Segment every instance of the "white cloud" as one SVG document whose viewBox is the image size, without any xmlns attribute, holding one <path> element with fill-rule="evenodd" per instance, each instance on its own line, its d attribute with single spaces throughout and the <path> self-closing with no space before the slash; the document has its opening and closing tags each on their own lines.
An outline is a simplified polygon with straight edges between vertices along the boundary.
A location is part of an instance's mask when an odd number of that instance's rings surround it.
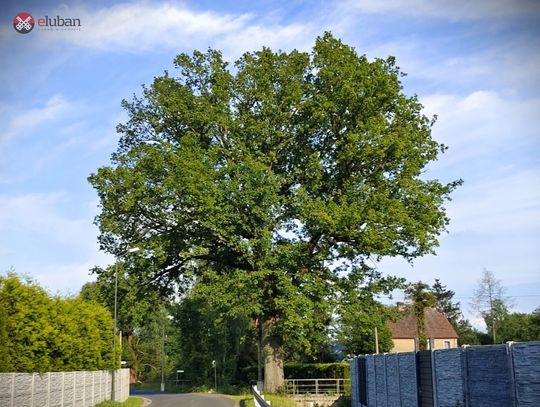
<svg viewBox="0 0 540 407">
<path fill-rule="evenodd" d="M 540 10 L 540 3 L 534 0 L 521 0 L 517 2 L 514 0 L 477 0 L 473 1 L 465 0 L 442 1 L 424 0 L 345 0 L 341 6 L 353 8 L 366 13 L 387 13 L 394 12 L 406 15 L 436 17 L 452 20 L 462 20 L 503 17 L 528 16 L 538 17 Z"/>
<path fill-rule="evenodd" d="M 465 184 L 456 191 L 454 200 L 448 207 L 452 223 L 451 230 L 455 233 L 466 233 L 471 232 L 480 237 L 485 235 L 512 237 L 521 234 L 535 236 L 535 231 L 540 230 L 540 168 L 513 171 L 505 177 L 495 177 L 469 185 Z"/>
<path fill-rule="evenodd" d="M 80 46 L 106 51 L 139 53 L 156 51 L 161 52 L 165 49 L 178 50 L 184 48 L 192 49 L 205 48 L 211 44 L 219 44 L 235 55 L 251 49 L 253 45 L 282 45 L 289 41 L 299 41 L 305 35 L 304 26 L 299 24 L 283 25 L 271 23 L 262 25 L 254 21 L 255 17 L 249 14 L 220 14 L 209 11 L 196 11 L 184 6 L 166 3 L 157 5 L 144 2 L 117 4 L 111 7 L 92 10 L 85 7 L 71 7 L 64 12 L 81 19 L 82 30 L 77 32 L 45 32 L 42 38 L 65 41 Z"/>
<path fill-rule="evenodd" d="M 30 274 L 40 283 L 38 284 L 47 289 L 53 294 L 58 294 L 66 296 L 76 295 L 85 283 L 95 280 L 95 275 L 90 275 L 89 270 L 97 264 L 93 262 L 79 262 L 67 263 L 63 262 L 56 264 L 39 264 L 35 263 L 27 265 L 28 269 L 37 270 Z"/>
<path fill-rule="evenodd" d="M 87 240 L 80 241 L 81 237 L 87 236 L 88 229 L 92 228 L 90 218 L 69 218 L 61 213 L 60 207 L 70 203 L 64 193 L 54 193 L 33 193 L 12 196 L 0 195 L 0 228 L 4 230 L 16 230 L 23 231 L 28 235 L 34 236 L 39 235 L 45 235 L 48 239 L 58 243 L 70 245 L 79 245 L 83 242 L 87 244 Z"/>
<path fill-rule="evenodd" d="M 104 265 L 111 262 L 109 256 L 99 251 L 96 239 L 98 232 L 96 226 L 91 223 L 98 206 L 88 204 L 79 209 L 77 216 L 68 216 L 68 209 L 73 203 L 66 194 L 59 192 L 51 193 L 31 193 L 19 195 L 0 195 L 0 229 L 3 233 L 0 237 L 0 267 L 7 269 L 12 265 L 17 272 L 33 275 L 50 290 L 75 293 L 85 281 L 89 281 L 88 270 L 95 265 Z"/>
<path fill-rule="evenodd" d="M 427 115 L 437 114 L 439 118 L 433 130 L 433 137 L 451 148 L 443 155 L 439 161 L 433 164 L 432 168 L 438 171 L 451 169 L 459 177 L 470 177 L 484 174 L 486 181 L 502 170 L 515 166 L 539 164 L 537 156 L 540 146 L 537 130 L 540 126 L 540 118 L 537 114 L 540 109 L 540 99 L 516 99 L 494 91 L 479 90 L 464 96 L 445 94 L 432 94 L 421 98 Z M 467 173 L 471 168 L 475 168 L 475 174 Z M 465 173 L 459 176 L 459 171 Z"/>
<path fill-rule="evenodd" d="M 6 125 L 0 133 L 0 154 L 4 153 L 4 149 L 8 143 L 17 138 L 23 138 L 34 131 L 40 126 L 44 124 L 59 120 L 71 111 L 72 104 L 61 95 L 54 95 L 45 102 L 42 106 L 38 107 L 23 109 L 16 111 L 11 108 L 4 107 L 0 111 L 0 116 L 6 124 Z"/>
</svg>

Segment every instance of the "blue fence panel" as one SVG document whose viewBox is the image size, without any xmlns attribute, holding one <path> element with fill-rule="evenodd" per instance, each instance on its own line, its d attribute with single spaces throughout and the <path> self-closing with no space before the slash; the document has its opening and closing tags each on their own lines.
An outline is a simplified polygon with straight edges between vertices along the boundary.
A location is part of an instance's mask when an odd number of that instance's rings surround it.
<svg viewBox="0 0 540 407">
<path fill-rule="evenodd" d="M 374 355 L 375 363 L 376 389 L 377 407 L 387 407 L 387 386 L 386 379 L 385 356 L 383 355 Z"/>
<path fill-rule="evenodd" d="M 464 353 L 462 349 L 458 348 L 457 349 L 439 350 L 434 351 L 434 364 L 438 407 L 454 407 L 465 404 L 464 376 L 463 367 L 463 363 Z"/>
<path fill-rule="evenodd" d="M 536 407 L 540 406 L 540 342 L 530 342 L 528 343 L 519 343 L 511 345 L 511 351 L 513 358 L 515 385 L 517 403 L 517 407 Z"/>
<path fill-rule="evenodd" d="M 357 398 L 357 394 L 359 390 L 359 387 L 357 383 L 356 371 L 357 369 L 357 359 L 359 359 L 355 357 L 352 361 L 349 362 L 350 373 L 351 387 L 351 403 L 352 407 L 358 407 Z"/>
<path fill-rule="evenodd" d="M 399 374 L 400 385 L 401 405 L 403 407 L 418 407 L 418 397 L 416 367 L 416 355 L 413 351 L 408 353 L 402 353 L 398 354 Z"/>
<path fill-rule="evenodd" d="M 368 405 L 370 407 L 378 407 L 377 400 L 376 381 L 375 360 L 374 356 L 366 356 L 367 383 Z"/>
<path fill-rule="evenodd" d="M 475 407 L 506 407 L 513 406 L 513 394 L 509 365 L 509 356 L 506 345 L 496 345 L 494 346 L 482 346 L 465 348 L 465 355 L 467 359 L 467 368 L 469 398 L 470 406 Z"/>
<path fill-rule="evenodd" d="M 399 370 L 398 353 L 385 355 L 386 368 L 387 392 L 387 398 L 388 406 L 400 406 L 400 389 L 399 374 Z"/>
</svg>

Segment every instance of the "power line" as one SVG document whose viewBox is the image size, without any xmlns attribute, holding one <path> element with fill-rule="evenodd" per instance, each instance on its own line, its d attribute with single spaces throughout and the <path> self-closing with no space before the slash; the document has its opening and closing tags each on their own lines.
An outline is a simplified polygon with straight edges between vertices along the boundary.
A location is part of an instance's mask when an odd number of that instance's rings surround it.
<svg viewBox="0 0 540 407">
<path fill-rule="evenodd" d="M 517 298 L 536 297 L 540 297 L 540 294 L 532 294 L 528 295 L 509 295 L 506 297 L 513 298 Z M 404 297 L 400 297 L 389 295 L 378 295 L 377 298 L 383 297 L 394 300 L 403 300 L 406 298 Z M 468 296 L 466 297 L 454 297 L 451 299 L 455 300 L 472 299 L 476 297 L 472 296 Z"/>
</svg>

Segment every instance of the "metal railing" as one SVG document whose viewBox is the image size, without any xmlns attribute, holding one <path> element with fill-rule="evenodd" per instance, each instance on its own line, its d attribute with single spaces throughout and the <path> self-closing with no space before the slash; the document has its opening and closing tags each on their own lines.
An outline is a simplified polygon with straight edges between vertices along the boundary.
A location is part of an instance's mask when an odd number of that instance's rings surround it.
<svg viewBox="0 0 540 407">
<path fill-rule="evenodd" d="M 346 387 L 350 387 L 350 379 L 286 379 L 285 384 L 286 392 L 289 394 L 304 394 L 327 395 L 342 395 L 346 393 Z"/>
<path fill-rule="evenodd" d="M 255 385 L 250 388 L 254 397 L 254 403 L 256 407 L 271 407 L 271 405 L 270 401 L 265 400 L 263 395 L 258 390 L 256 385 Z"/>
</svg>

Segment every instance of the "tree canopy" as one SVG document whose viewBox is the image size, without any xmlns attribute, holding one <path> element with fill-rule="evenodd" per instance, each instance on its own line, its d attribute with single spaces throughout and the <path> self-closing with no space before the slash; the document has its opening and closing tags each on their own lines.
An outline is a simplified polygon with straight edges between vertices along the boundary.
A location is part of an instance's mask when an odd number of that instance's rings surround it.
<svg viewBox="0 0 540 407">
<path fill-rule="evenodd" d="M 110 163 L 89 177 L 101 200 L 101 211 L 96 220 L 101 232 L 99 240 L 103 249 L 119 256 L 130 244 L 144 248 L 149 255 L 136 260 L 129 272 L 169 293 L 186 286 L 195 277 L 221 281 L 222 292 L 231 307 L 241 307 L 248 316 L 262 325 L 265 366 L 265 387 L 274 391 L 283 381 L 284 338 L 291 342 L 307 343 L 302 337 L 330 321 L 330 306 L 338 280 L 354 276 L 360 287 L 364 286 L 367 259 L 376 261 L 383 256 L 400 256 L 410 260 L 434 251 L 438 236 L 448 225 L 444 204 L 459 181 L 446 184 L 426 178 L 422 171 L 446 148 L 431 138 L 432 119 L 424 116 L 418 98 L 404 95 L 399 77 L 403 76 L 393 58 L 370 60 L 328 33 L 317 39 L 312 53 L 273 51 L 267 48 L 242 55 L 231 69 L 217 50 L 180 55 L 174 60 L 178 77 L 165 73 L 143 89 L 143 95 L 123 102 L 130 119 L 117 127 L 122 137 Z"/>
<path fill-rule="evenodd" d="M 31 279 L 23 280 L 13 273 L 9 273 L 6 277 L 0 277 L 0 372 L 35 372 L 110 369 L 113 363 L 113 321 L 110 313 L 103 306 L 86 302 L 78 297 L 70 298 L 52 297 Z"/>
</svg>

